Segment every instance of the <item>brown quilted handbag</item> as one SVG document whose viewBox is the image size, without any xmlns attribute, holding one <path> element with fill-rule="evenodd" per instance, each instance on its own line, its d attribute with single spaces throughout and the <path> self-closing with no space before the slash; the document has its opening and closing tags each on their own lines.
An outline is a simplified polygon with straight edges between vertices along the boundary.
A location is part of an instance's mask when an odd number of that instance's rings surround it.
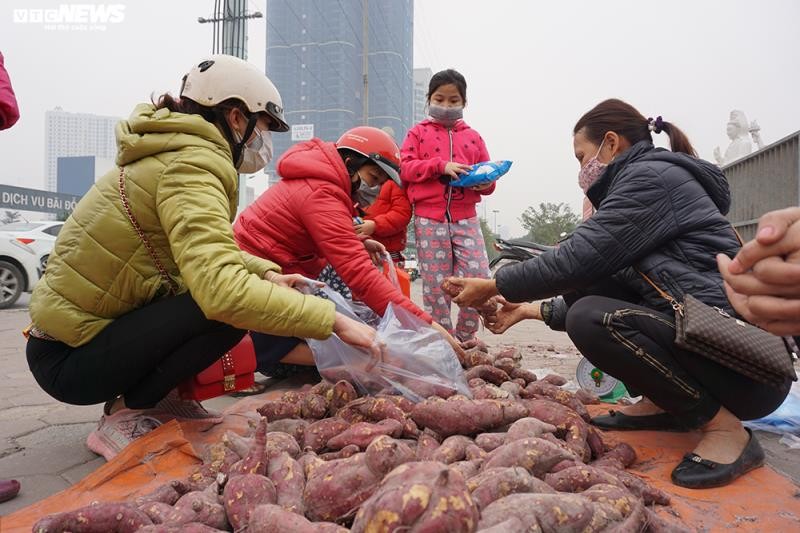
<svg viewBox="0 0 800 533">
<path fill-rule="evenodd" d="M 641 276 L 664 298 L 669 301 L 675 311 L 676 338 L 675 343 L 679 347 L 705 357 L 754 380 L 780 388 L 785 384 L 787 378 L 797 381 L 794 365 L 797 356 L 783 337 L 775 335 L 735 317 L 716 307 L 708 306 L 689 294 L 685 296 L 682 304 L 661 289 L 640 271 Z"/>
</svg>

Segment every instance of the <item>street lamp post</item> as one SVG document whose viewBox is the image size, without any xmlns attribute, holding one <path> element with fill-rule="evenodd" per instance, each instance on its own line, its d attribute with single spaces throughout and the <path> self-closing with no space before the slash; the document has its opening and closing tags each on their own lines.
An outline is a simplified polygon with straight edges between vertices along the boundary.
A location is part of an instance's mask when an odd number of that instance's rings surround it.
<svg viewBox="0 0 800 533">
<path fill-rule="evenodd" d="M 499 210 L 493 210 L 494 216 L 494 233 L 497 237 L 497 215 L 499 212 Z"/>
</svg>

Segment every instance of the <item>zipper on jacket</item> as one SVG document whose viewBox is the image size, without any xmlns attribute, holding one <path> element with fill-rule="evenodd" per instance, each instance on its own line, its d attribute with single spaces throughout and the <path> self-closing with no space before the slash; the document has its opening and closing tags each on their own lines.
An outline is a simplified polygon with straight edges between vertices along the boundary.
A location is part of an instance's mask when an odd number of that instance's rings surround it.
<svg viewBox="0 0 800 533">
<path fill-rule="evenodd" d="M 452 186 L 448 183 L 446 207 L 445 212 L 446 219 L 448 223 L 452 222 L 450 211 L 450 207 L 452 196 Z M 449 144 L 449 161 L 453 161 L 453 144 L 452 129 L 448 128 Z"/>
</svg>

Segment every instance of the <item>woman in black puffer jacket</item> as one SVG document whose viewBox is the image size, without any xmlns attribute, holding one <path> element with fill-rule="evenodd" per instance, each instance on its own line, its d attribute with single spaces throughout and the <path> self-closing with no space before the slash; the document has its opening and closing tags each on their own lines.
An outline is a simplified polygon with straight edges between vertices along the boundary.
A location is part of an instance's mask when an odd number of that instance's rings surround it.
<svg viewBox="0 0 800 533">
<path fill-rule="evenodd" d="M 672 472 L 673 483 L 690 488 L 721 486 L 764 463 L 764 454 L 755 437 L 740 422 L 764 416 L 776 409 L 788 394 L 790 382 L 778 388 L 756 382 L 706 358 L 676 347 L 673 306 L 646 280 L 645 276 L 678 302 L 688 293 L 705 303 L 735 314 L 725 295 L 715 258 L 718 253 L 734 256 L 740 244 L 726 216 L 731 201 L 727 180 L 717 167 L 698 158 L 686 136 L 675 126 L 660 119 L 646 119 L 628 103 L 613 99 L 600 103 L 580 119 L 574 129 L 574 150 L 581 167 L 579 182 L 597 211 L 556 249 L 533 259 L 500 269 L 495 280 L 454 279 L 464 290 L 454 301 L 460 305 L 475 306 L 499 294 L 506 300 L 488 327 L 497 334 L 526 317 L 544 320 L 551 328 L 565 330 L 583 355 L 597 367 L 624 381 L 628 389 L 644 396 L 641 402 L 592 420 L 595 425 L 609 429 L 687 430 L 699 428 L 705 436 Z M 651 132 L 668 134 L 672 151 L 653 147 Z M 563 295 L 534 305 L 507 302 L 524 302 Z"/>
</svg>

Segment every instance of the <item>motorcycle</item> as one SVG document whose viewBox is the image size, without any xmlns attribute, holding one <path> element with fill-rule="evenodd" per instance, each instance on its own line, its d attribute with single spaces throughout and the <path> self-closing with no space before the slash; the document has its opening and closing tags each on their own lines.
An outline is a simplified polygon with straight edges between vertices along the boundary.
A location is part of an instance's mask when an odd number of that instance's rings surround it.
<svg viewBox="0 0 800 533">
<path fill-rule="evenodd" d="M 521 262 L 530 259 L 555 248 L 556 247 L 541 244 L 521 238 L 517 239 L 504 239 L 496 238 L 494 248 L 498 251 L 498 255 L 490 261 L 489 267 L 493 274 L 502 262 Z"/>
</svg>

